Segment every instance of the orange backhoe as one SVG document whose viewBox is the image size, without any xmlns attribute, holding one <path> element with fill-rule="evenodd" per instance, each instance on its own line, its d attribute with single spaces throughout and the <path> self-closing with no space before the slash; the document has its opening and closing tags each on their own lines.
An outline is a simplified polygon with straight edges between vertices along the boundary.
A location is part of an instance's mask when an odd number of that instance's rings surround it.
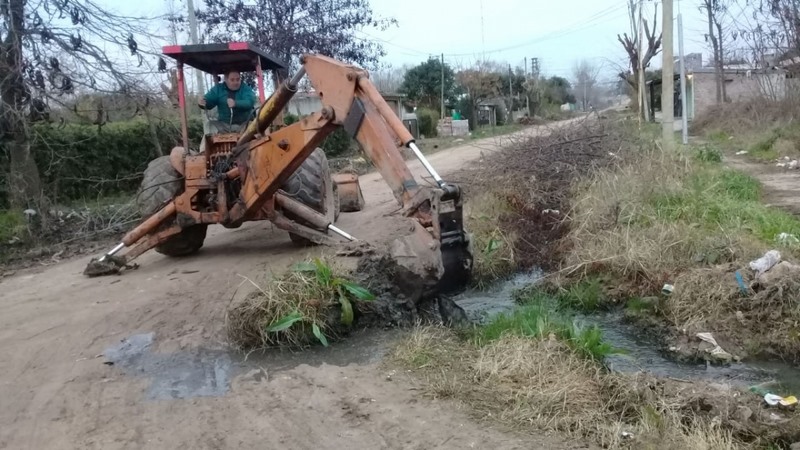
<svg viewBox="0 0 800 450">
<path fill-rule="evenodd" d="M 410 220 L 409 234 L 398 237 L 391 247 L 391 254 L 401 266 L 428 281 L 440 292 L 458 291 L 467 284 L 472 268 L 472 255 L 469 237 L 463 226 L 462 195 L 458 186 L 445 182 L 422 154 L 409 131 L 371 82 L 365 70 L 321 55 L 307 54 L 301 58 L 302 67 L 292 78 L 280 83 L 275 73 L 286 66 L 249 43 L 166 46 L 162 53 L 177 60 L 177 79 L 183 146 L 174 148 L 169 155 L 151 161 L 144 175 L 138 201 L 145 220 L 126 234 L 120 243 L 100 258 L 91 260 L 84 273 L 93 276 L 117 272 L 138 256 L 152 248 L 169 256 L 182 256 L 194 253 L 202 247 L 208 225 L 215 224 L 234 229 L 246 221 L 267 220 L 289 233 L 294 242 L 334 245 L 356 239 L 334 225 L 339 211 L 339 195 L 348 203 L 362 203 L 356 177 L 351 177 L 338 193 L 323 151 L 317 148 L 330 133 L 341 126 L 357 142 L 391 188 L 404 216 Z M 190 149 L 187 127 L 187 111 L 183 70 L 184 64 L 214 75 L 254 65 L 262 104 L 254 113 L 255 117 L 238 132 L 206 134 L 199 150 Z M 306 74 L 321 102 L 322 108 L 291 125 L 283 126 L 282 113 Z M 437 183 L 435 187 L 418 184 L 406 164 L 401 151 L 402 146 L 410 149 Z M 266 67 L 274 71 L 275 89 L 272 95 L 263 102 L 263 71 Z"/>
</svg>

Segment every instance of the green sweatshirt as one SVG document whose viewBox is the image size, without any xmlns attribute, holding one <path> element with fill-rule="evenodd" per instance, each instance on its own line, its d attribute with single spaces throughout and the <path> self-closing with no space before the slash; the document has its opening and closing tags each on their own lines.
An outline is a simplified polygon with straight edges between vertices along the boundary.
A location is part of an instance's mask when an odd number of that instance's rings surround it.
<svg viewBox="0 0 800 450">
<path fill-rule="evenodd" d="M 210 110 L 218 107 L 218 120 L 225 123 L 231 123 L 231 111 L 227 104 L 229 93 L 232 94 L 235 101 L 235 106 L 233 109 L 233 124 L 241 124 L 245 123 L 251 118 L 256 102 L 256 98 L 255 94 L 251 88 L 243 84 L 240 87 L 237 91 L 230 91 L 224 82 L 216 85 L 205 94 L 206 105 L 205 109 Z"/>
</svg>

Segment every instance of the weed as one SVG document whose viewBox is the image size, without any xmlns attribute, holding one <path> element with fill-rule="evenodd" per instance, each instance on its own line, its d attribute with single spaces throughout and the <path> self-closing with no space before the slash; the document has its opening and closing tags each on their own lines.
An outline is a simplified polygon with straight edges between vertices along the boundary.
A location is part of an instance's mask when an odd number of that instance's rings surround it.
<svg viewBox="0 0 800 450">
<path fill-rule="evenodd" d="M 229 338 L 237 345 L 243 348 L 255 348 L 279 345 L 298 346 L 306 345 L 313 337 L 327 347 L 329 337 L 336 337 L 338 329 L 351 327 L 354 317 L 353 301 L 371 301 L 375 297 L 364 288 L 342 277 L 335 275 L 333 269 L 324 261 L 317 259 L 295 265 L 289 272 L 268 282 L 264 287 L 260 287 L 227 312 L 227 327 Z"/>
<path fill-rule="evenodd" d="M 708 145 L 704 145 L 696 148 L 695 157 L 697 159 L 704 162 L 711 162 L 718 163 L 722 162 L 722 154 L 720 150 L 714 147 Z"/>
<path fill-rule="evenodd" d="M 27 232 L 27 228 L 25 219 L 23 215 L 20 211 L 0 211 L 0 244 L 5 244 L 15 239 L 25 239 Z"/>
<path fill-rule="evenodd" d="M 714 142 L 719 143 L 724 143 L 728 141 L 731 137 L 728 133 L 722 130 L 716 130 L 710 132 L 706 135 L 708 139 Z"/>
<path fill-rule="evenodd" d="M 547 296 L 541 291 L 535 291 L 526 299 L 526 303 L 510 313 L 497 315 L 487 324 L 477 329 L 473 336 L 473 342 L 479 345 L 484 345 L 510 335 L 536 339 L 546 339 L 552 336 L 559 338 L 583 356 L 600 361 L 610 354 L 618 352 L 602 340 L 602 332 L 597 326 L 587 326 L 577 321 L 571 320 L 568 313 L 558 310 L 559 305 L 558 300 Z"/>
<path fill-rule="evenodd" d="M 634 314 L 652 311 L 657 308 L 657 302 L 652 297 L 647 299 L 637 296 L 635 296 L 627 300 L 625 307 L 626 311 Z"/>
<path fill-rule="evenodd" d="M 760 138 L 753 144 L 752 144 L 748 150 L 748 154 L 752 157 L 760 160 L 771 161 L 776 159 L 779 157 L 778 153 L 774 148 L 774 146 L 780 137 L 780 134 L 774 130 L 768 132 Z"/>
</svg>

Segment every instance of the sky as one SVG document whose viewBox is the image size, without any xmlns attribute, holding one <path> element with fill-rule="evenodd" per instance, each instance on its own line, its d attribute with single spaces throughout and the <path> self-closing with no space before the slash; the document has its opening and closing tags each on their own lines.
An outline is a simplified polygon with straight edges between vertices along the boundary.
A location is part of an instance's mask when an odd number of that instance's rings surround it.
<svg viewBox="0 0 800 450">
<path fill-rule="evenodd" d="M 526 58 L 539 58 L 541 74 L 572 78 L 572 67 L 582 58 L 602 67 L 601 77 L 611 82 L 621 66 L 625 66 L 626 56 L 616 36 L 630 29 L 626 0 L 371 0 L 371 6 L 376 16 L 397 19 L 398 25 L 386 30 L 367 29 L 357 32 L 358 37 L 380 41 L 387 53 L 380 63 L 394 67 L 417 64 L 432 56 L 444 55 L 445 61 L 456 68 L 468 66 L 482 58 L 522 67 Z M 684 24 L 684 47 L 686 53 L 703 52 L 705 61 L 709 52 L 703 36 L 706 26 L 703 12 L 698 9 L 699 0 L 675 0 L 674 13 L 682 12 Z M 106 6 L 123 13 L 155 17 L 166 12 L 167 2 L 160 0 L 138 0 L 134 2 L 121 2 L 117 0 L 102 0 Z M 653 8 L 659 7 L 659 28 L 661 1 L 645 0 L 645 17 L 652 21 Z M 173 0 L 177 8 L 185 9 L 185 0 Z M 660 67 L 660 56 L 653 61 L 653 67 Z M 675 56 L 678 52 L 677 30 L 675 36 Z M 202 0 L 195 0 L 195 6 L 202 4 Z"/>
</svg>

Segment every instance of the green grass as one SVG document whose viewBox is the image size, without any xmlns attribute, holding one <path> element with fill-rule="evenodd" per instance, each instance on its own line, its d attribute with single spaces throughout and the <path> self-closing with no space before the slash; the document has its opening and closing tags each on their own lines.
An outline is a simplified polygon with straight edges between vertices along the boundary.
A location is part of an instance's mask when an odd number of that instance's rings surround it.
<svg viewBox="0 0 800 450">
<path fill-rule="evenodd" d="M 27 232 L 27 228 L 24 216 L 21 211 L 0 211 L 0 244 L 5 244 L 15 238 L 24 239 Z"/>
<path fill-rule="evenodd" d="M 742 231 L 753 236 L 766 243 L 774 243 L 777 235 L 784 232 L 800 236 L 800 221 L 790 214 L 774 209 L 769 208 L 760 203 L 761 187 L 757 180 L 738 171 L 712 166 L 700 166 L 686 178 L 681 189 L 655 195 L 649 198 L 649 205 L 653 210 L 657 219 L 663 222 L 682 222 L 717 232 Z"/>
<path fill-rule="evenodd" d="M 557 304 L 557 299 L 548 296 L 541 291 L 534 291 L 528 298 L 528 303 L 518 307 L 512 313 L 496 315 L 491 322 L 475 330 L 472 336 L 473 342 L 479 345 L 484 345 L 510 335 L 536 339 L 547 339 L 552 335 L 567 343 L 574 350 L 583 356 L 594 360 L 601 361 L 607 356 L 618 352 L 603 340 L 602 331 L 596 326 L 586 326 L 573 319 L 569 313 L 560 310 Z"/>
<path fill-rule="evenodd" d="M 773 130 L 758 140 L 748 148 L 748 155 L 753 158 L 765 161 L 772 161 L 776 159 L 780 156 L 774 146 L 777 141 L 780 137 L 779 133 L 778 133 Z"/>
<path fill-rule="evenodd" d="M 656 306 L 656 302 L 646 300 L 640 297 L 632 297 L 626 302 L 625 307 L 626 311 L 633 313 L 639 313 L 652 311 Z"/>
</svg>

